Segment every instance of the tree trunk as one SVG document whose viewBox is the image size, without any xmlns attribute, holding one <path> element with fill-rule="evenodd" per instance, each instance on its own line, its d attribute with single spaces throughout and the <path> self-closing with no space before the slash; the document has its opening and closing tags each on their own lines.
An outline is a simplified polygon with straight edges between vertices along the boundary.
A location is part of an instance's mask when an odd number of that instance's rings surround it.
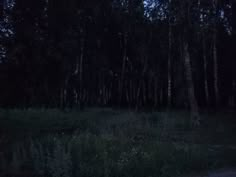
<svg viewBox="0 0 236 177">
<path fill-rule="evenodd" d="M 171 19 L 170 13 L 171 9 L 170 11 L 171 7 L 171 0 L 169 0 L 169 20 L 168 18 L 169 24 L 168 39 L 169 43 L 168 46 L 168 85 L 167 89 L 168 88 L 167 92 L 168 96 L 167 94 L 168 99 L 167 97 L 168 101 L 167 100 L 168 104 L 168 108 L 172 107 L 171 106 L 172 96 L 172 83 L 171 70 L 172 66 L 171 59 L 172 43 L 172 32 L 171 23 L 170 19 Z"/>
<path fill-rule="evenodd" d="M 139 106 L 140 100 L 139 99 L 142 87 L 144 83 L 144 78 L 147 68 L 147 57 L 144 58 L 144 63 L 143 70 L 141 74 L 141 78 L 140 79 L 138 88 L 137 93 L 137 98 L 136 96 L 137 101 L 136 106 L 136 111 L 138 109 L 140 105 Z M 146 98 L 146 95 L 144 96 L 143 94 L 143 99 L 146 99 L 145 96 Z M 144 95 L 144 90 L 143 92 Z M 142 88 L 144 89 L 144 87 Z"/>
<path fill-rule="evenodd" d="M 164 88 L 163 83 L 160 88 L 159 97 L 159 102 L 160 106 L 164 105 L 164 96 L 163 95 L 164 91 L 162 90 L 164 90 L 163 86 Z"/>
<path fill-rule="evenodd" d="M 139 108 L 140 104 L 140 98 L 139 100 L 141 90 L 142 82 L 142 80 L 141 80 L 138 85 L 139 85 L 137 90 L 136 103 L 136 112 Z"/>
<path fill-rule="evenodd" d="M 158 104 L 158 84 L 157 80 L 158 80 L 156 76 L 155 75 L 154 82 L 154 107 L 156 108 Z"/>
<path fill-rule="evenodd" d="M 82 94 L 83 91 L 83 79 L 82 81 L 83 77 L 83 68 L 84 52 L 84 41 L 83 37 L 81 37 L 80 46 L 81 44 L 80 49 L 80 55 L 79 70 L 79 105 L 81 109 L 82 107 L 83 92 Z"/>
<path fill-rule="evenodd" d="M 63 86 L 60 91 L 61 93 L 60 94 L 61 108 L 64 109 L 67 107 L 68 102 L 68 98 L 67 93 L 68 95 L 67 91 L 68 87 L 68 83 L 69 77 L 66 77 L 64 81 Z"/>
<path fill-rule="evenodd" d="M 143 85 L 142 83 L 143 89 L 143 104 L 145 107 L 147 98 L 146 93 L 146 89 L 145 80 L 143 80 Z"/>
<path fill-rule="evenodd" d="M 130 108 L 133 101 L 133 95 L 132 91 L 133 93 L 132 86 L 132 81 L 130 78 L 129 83 L 129 99 L 130 97 L 129 102 L 129 106 Z"/>
<path fill-rule="evenodd" d="M 124 34 L 124 40 L 123 38 L 124 42 L 123 57 L 122 65 L 121 76 L 119 87 L 119 98 L 118 102 L 119 100 L 119 105 L 121 105 L 122 98 L 123 94 L 123 86 L 124 78 L 126 67 L 127 51 L 127 33 Z"/>
<path fill-rule="evenodd" d="M 214 21 L 213 38 L 213 61 L 214 73 L 213 77 L 214 75 L 214 83 L 215 105 L 218 106 L 219 102 L 219 96 L 218 79 L 218 66 L 217 49 L 216 43 L 217 35 L 217 27 L 216 23 L 217 19 L 216 13 L 217 15 L 217 4 L 218 4 L 217 0 L 213 0 L 214 15 L 215 15 Z"/>
<path fill-rule="evenodd" d="M 183 52 L 184 62 L 185 73 L 187 85 L 188 96 L 189 100 L 191 115 L 194 124 L 199 124 L 200 116 L 199 118 L 198 106 L 195 95 L 193 79 L 192 72 L 191 62 L 190 57 L 188 44 L 185 40 L 184 43 L 184 48 Z"/>
<path fill-rule="evenodd" d="M 232 80 L 232 85 L 231 94 L 229 100 L 229 106 L 233 108 L 236 106 L 236 94 L 235 96 L 236 92 L 236 81 L 234 80 Z"/>
<path fill-rule="evenodd" d="M 127 79 L 126 84 L 126 99 L 127 103 L 125 104 L 129 105 L 130 100 L 129 89 L 129 81 Z"/>
<path fill-rule="evenodd" d="M 233 37 L 232 35 L 233 41 L 233 46 L 236 46 L 236 1 L 232 1 L 232 16 L 233 22 L 232 27 L 233 33 L 232 31 Z M 233 103 L 232 104 L 233 108 L 236 108 L 236 72 L 235 68 L 236 66 L 236 62 L 234 65 L 232 73 L 233 73 L 232 86 Z M 234 49 L 234 47 L 232 53 L 234 57 L 236 55 L 236 51 Z"/>
<path fill-rule="evenodd" d="M 203 42 L 203 55 L 204 71 L 204 82 L 205 98 L 206 104 L 208 107 L 209 103 L 209 95 L 208 86 L 207 71 L 207 62 L 206 49 L 205 38 L 204 40 L 205 36 L 203 34 L 203 40 L 202 38 Z"/>
<path fill-rule="evenodd" d="M 219 95 L 218 80 L 218 60 L 217 55 L 216 40 L 216 34 L 214 34 L 213 41 L 213 59 L 214 65 L 213 63 L 214 71 L 214 87 L 215 97 L 215 101 L 216 107 L 219 103 Z"/>
</svg>

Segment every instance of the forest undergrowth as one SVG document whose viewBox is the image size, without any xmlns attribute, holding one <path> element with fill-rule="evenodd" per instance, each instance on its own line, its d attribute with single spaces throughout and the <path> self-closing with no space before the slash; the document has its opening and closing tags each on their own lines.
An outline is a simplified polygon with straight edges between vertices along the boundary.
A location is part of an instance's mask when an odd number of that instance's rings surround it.
<svg viewBox="0 0 236 177">
<path fill-rule="evenodd" d="M 213 114 L 201 113 L 201 125 L 197 127 L 192 126 L 189 113 L 183 111 L 163 112 L 134 112 L 126 110 L 119 110 L 95 108 L 87 110 L 81 112 L 76 110 L 66 111 L 37 109 L 21 110 L 0 110 L 0 176 L 17 177 L 17 176 L 32 177 L 158 177 L 174 177 L 197 172 L 211 170 L 224 167 L 232 167 L 236 165 L 236 142 L 234 137 L 236 129 L 236 122 L 232 113 L 223 113 Z"/>
</svg>

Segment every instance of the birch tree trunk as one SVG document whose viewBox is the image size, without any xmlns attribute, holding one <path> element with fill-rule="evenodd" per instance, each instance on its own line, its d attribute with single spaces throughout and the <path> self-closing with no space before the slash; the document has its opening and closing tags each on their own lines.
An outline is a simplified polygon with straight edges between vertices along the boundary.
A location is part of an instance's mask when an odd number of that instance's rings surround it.
<svg viewBox="0 0 236 177">
<path fill-rule="evenodd" d="M 144 83 L 144 76 L 147 69 L 147 57 L 145 57 L 144 60 L 144 65 L 140 80 L 138 85 L 139 85 L 138 87 L 136 99 L 136 111 L 137 111 L 140 105 L 140 97 L 142 86 Z M 146 91 L 143 91 L 143 95 L 144 93 L 143 98 L 143 99 L 147 99 L 144 97 L 146 97 L 144 92 Z M 143 89 L 145 89 L 144 87 L 143 85 Z"/>
<path fill-rule="evenodd" d="M 210 105 L 209 104 L 209 91 L 207 72 L 207 65 L 208 65 L 207 61 L 206 46 L 206 41 L 205 37 L 204 30 L 200 31 L 202 32 L 202 43 L 203 55 L 203 59 L 204 75 L 204 84 L 205 100 L 206 106 Z M 201 0 L 198 0 L 198 4 L 199 16 L 201 22 L 201 16 L 203 15 L 201 11 Z"/>
<path fill-rule="evenodd" d="M 217 26 L 216 24 L 217 18 L 217 8 L 218 2 L 217 0 L 213 0 L 214 15 L 215 15 L 214 19 L 213 36 L 213 59 L 214 75 L 214 85 L 215 103 L 217 107 L 219 103 L 219 95 L 218 78 L 218 66 L 217 49 L 216 43 L 217 39 L 217 28 L 216 30 Z"/>
<path fill-rule="evenodd" d="M 191 61 L 189 51 L 188 43 L 185 40 L 184 43 L 184 47 L 183 52 L 184 62 L 185 74 L 186 78 L 187 86 L 188 95 L 190 108 L 192 120 L 193 120 L 193 124 L 198 125 L 200 120 L 198 109 L 198 106 L 195 95 L 193 79 L 192 72 Z"/>
<path fill-rule="evenodd" d="M 207 62 L 206 49 L 205 38 L 204 40 L 205 36 L 203 34 L 203 40 L 202 38 L 203 42 L 203 56 L 204 72 L 204 84 L 205 96 L 206 104 L 208 107 L 209 103 L 209 93 L 208 86 L 207 71 Z"/>
<path fill-rule="evenodd" d="M 172 83 L 171 70 L 172 66 L 171 59 L 172 43 L 172 35 L 171 20 L 170 22 L 171 16 L 170 12 L 171 10 L 171 0 L 169 0 L 169 17 L 168 21 L 169 25 L 168 23 L 169 28 L 168 35 L 168 92 L 167 90 L 168 108 L 172 107 L 171 106 L 172 96 Z"/>
<path fill-rule="evenodd" d="M 213 41 L 213 58 L 214 66 L 213 64 L 214 70 L 214 87 L 215 97 L 215 101 L 216 107 L 219 103 L 219 95 L 218 80 L 218 60 L 217 55 L 216 40 L 216 34 L 214 34 Z"/>
</svg>

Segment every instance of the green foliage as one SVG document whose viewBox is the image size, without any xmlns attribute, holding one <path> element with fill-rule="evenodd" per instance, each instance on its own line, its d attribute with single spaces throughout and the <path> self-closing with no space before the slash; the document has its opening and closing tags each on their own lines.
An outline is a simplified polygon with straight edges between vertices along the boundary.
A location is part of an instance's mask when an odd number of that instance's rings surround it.
<svg viewBox="0 0 236 177">
<path fill-rule="evenodd" d="M 3 151 L 0 166 L 8 173 L 22 174 L 26 176 L 39 177 L 143 177 L 171 177 L 193 172 L 197 172 L 228 165 L 235 165 L 235 149 L 231 146 L 221 146 L 209 143 L 209 138 L 206 143 L 204 138 L 200 139 L 203 133 L 213 131 L 208 125 L 206 130 L 205 125 L 198 129 L 192 129 L 188 119 L 188 114 L 183 112 L 167 113 L 134 113 L 136 112 L 102 110 L 94 109 L 89 111 L 64 113 L 56 110 L 43 110 L 42 112 L 37 110 L 24 111 L 16 110 L 5 112 L 1 109 L 1 114 L 7 116 L 0 120 L 6 125 L 14 127 L 13 121 L 19 122 L 18 128 L 12 134 L 8 133 L 9 143 L 4 145 L 8 148 Z M 26 125 L 32 125 L 27 133 L 20 130 L 25 130 Z M 224 130 L 231 130 L 229 126 L 223 124 Z M 64 127 L 74 130 L 66 133 Z M 40 122 L 40 126 L 37 131 L 35 125 Z M 57 124 L 57 132 L 53 130 Z M 213 135 L 207 133 L 208 138 Z M 16 136 L 17 133 L 23 136 Z M 44 131 L 44 133 L 37 133 Z"/>
</svg>

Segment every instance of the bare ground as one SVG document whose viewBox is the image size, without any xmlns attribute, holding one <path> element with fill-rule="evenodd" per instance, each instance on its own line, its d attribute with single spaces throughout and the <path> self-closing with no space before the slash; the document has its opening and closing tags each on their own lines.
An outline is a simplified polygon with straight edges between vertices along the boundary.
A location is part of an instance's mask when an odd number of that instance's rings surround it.
<svg viewBox="0 0 236 177">
<path fill-rule="evenodd" d="M 220 170 L 213 172 L 205 173 L 200 175 L 188 176 L 184 176 L 187 177 L 236 177 L 236 170 L 234 169 L 235 170 L 229 169 L 223 169 L 225 170 Z"/>
</svg>

